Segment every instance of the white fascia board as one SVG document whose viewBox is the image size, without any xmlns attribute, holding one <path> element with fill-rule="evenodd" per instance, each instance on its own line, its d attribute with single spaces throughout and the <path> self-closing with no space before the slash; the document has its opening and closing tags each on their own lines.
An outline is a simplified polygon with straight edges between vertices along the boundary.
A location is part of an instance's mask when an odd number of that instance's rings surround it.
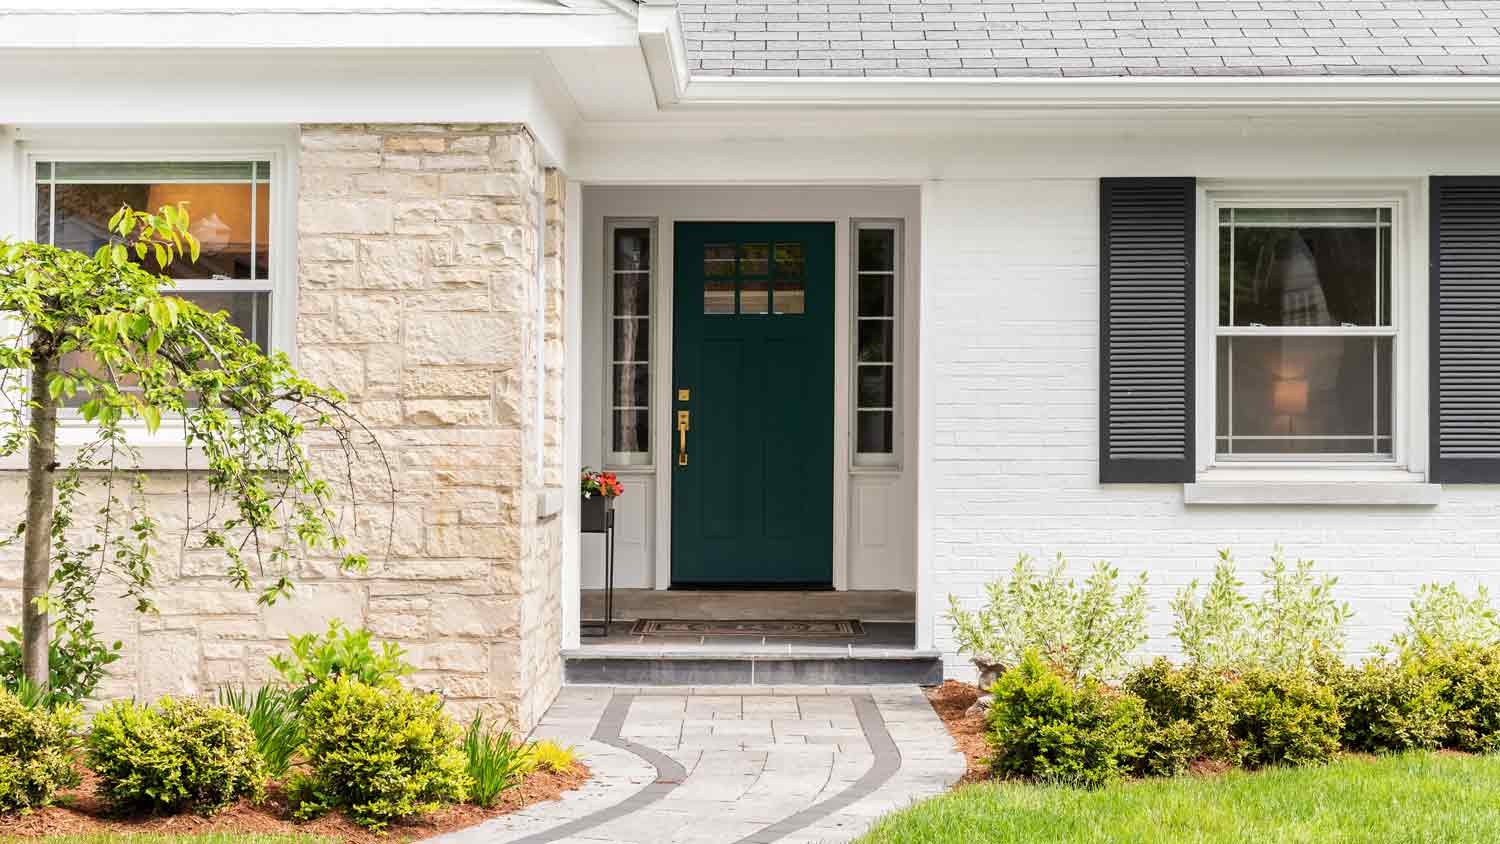
<svg viewBox="0 0 1500 844">
<path fill-rule="evenodd" d="M 572 9 L 551 4 L 534 8 L 512 8 L 483 12 L 470 10 L 314 11 L 243 11 L 233 13 L 203 10 L 75 12 L 35 11 L 0 11 L 0 51 L 131 49 L 143 50 L 256 49 L 537 49 L 576 47 L 628 46 L 637 42 L 636 22 L 615 8 Z"/>
<path fill-rule="evenodd" d="M 305 123 L 524 123 L 538 139 L 547 165 L 566 166 L 567 138 L 579 116 L 544 54 L 513 51 L 204 50 L 155 52 L 142 57 L 105 49 L 85 55 L 65 51 L 0 52 L 0 79 L 27 79 L 27 84 L 8 88 L 0 102 L 0 122 L 27 130 L 45 127 L 108 126 L 180 126 L 293 125 Z M 138 85 L 141 78 L 172 78 L 170 94 L 143 98 Z M 117 72 L 128 61 L 131 74 Z"/>
<path fill-rule="evenodd" d="M 680 103 L 686 94 L 691 82 L 686 45 L 675 3 L 671 0 L 643 0 L 637 19 L 639 43 L 648 69 L 658 107 L 664 109 Z"/>
<path fill-rule="evenodd" d="M 1500 79 L 1484 77 L 1370 79 L 1341 77 L 1208 79 L 1152 78 L 1067 79 L 879 78 L 779 78 L 699 77 L 688 80 L 680 96 L 669 104 L 676 108 L 701 110 L 763 108 L 780 111 L 836 108 L 910 111 L 972 109 L 1004 111 L 1048 109 L 1215 108 L 1444 107 L 1486 107 L 1500 105 Z"/>
</svg>

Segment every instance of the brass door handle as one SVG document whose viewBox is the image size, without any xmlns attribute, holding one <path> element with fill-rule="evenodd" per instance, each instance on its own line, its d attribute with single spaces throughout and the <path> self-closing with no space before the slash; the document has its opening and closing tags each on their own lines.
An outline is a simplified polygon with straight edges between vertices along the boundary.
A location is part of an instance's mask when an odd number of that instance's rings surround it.
<svg viewBox="0 0 1500 844">
<path fill-rule="evenodd" d="M 679 436 L 679 443 L 678 466 L 683 467 L 688 466 L 687 441 L 687 434 L 690 424 L 690 413 L 686 410 L 678 410 L 677 415 L 677 429 Z"/>
</svg>

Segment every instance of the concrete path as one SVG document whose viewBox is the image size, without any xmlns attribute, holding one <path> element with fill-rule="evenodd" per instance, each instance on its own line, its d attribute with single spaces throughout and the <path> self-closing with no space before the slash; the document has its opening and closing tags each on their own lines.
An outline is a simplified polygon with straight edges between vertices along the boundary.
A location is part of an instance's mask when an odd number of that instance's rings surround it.
<svg viewBox="0 0 1500 844">
<path fill-rule="evenodd" d="M 626 688 L 566 686 L 534 735 L 575 744 L 595 775 L 587 786 L 555 802 L 538 805 L 432 841 L 451 844 L 797 844 L 851 841 L 882 815 L 946 790 L 964 772 L 964 761 L 920 690 L 915 687 L 693 687 Z"/>
</svg>

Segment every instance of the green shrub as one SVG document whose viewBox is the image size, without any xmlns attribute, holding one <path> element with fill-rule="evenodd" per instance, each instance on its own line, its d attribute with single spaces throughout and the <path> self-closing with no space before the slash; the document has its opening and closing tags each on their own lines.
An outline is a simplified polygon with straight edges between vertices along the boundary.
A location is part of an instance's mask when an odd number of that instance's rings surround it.
<svg viewBox="0 0 1500 844">
<path fill-rule="evenodd" d="M 228 686 L 220 688 L 218 702 L 245 717 L 255 737 L 256 749 L 266 764 L 268 775 L 274 779 L 284 778 L 295 754 L 300 750 L 303 739 L 296 703 L 291 693 L 284 688 L 268 685 L 251 692 L 243 686 Z"/>
<path fill-rule="evenodd" d="M 245 718 L 232 710 L 199 701 L 165 697 L 152 706 L 139 706 L 132 701 L 116 701 L 96 715 L 87 741 L 89 766 L 100 776 L 100 792 L 118 808 L 156 812 L 176 812 L 191 809 L 206 815 L 225 807 L 242 797 L 263 798 L 267 768 L 256 750 L 255 736 Z"/>
<path fill-rule="evenodd" d="M 538 768 L 557 773 L 565 773 L 577 763 L 578 759 L 575 747 L 571 745 L 564 746 L 551 739 L 544 739 L 527 746 L 527 759 L 531 768 Z"/>
<path fill-rule="evenodd" d="M 1149 727 L 1140 698 L 1113 691 L 1093 679 L 1077 681 L 1043 664 L 1037 653 L 1027 652 L 1016 666 L 1006 671 L 992 688 L 994 699 L 987 718 L 987 738 L 994 752 L 990 761 L 993 774 L 1090 787 L 1103 785 L 1135 770 L 1144 751 L 1142 741 Z"/>
<path fill-rule="evenodd" d="M 1500 618 L 1485 587 L 1480 585 L 1472 597 L 1461 592 L 1455 584 L 1425 584 L 1410 603 L 1404 630 L 1393 637 L 1392 643 L 1403 661 L 1419 660 L 1429 654 L 1461 646 L 1500 647 Z"/>
<path fill-rule="evenodd" d="M 1184 772 L 1192 762 L 1204 759 L 1233 762 L 1235 755 L 1230 732 L 1233 720 L 1227 689 L 1229 682 L 1223 674 L 1197 666 L 1177 668 L 1162 657 L 1128 675 L 1122 685 L 1122 690 L 1141 699 L 1152 726 L 1145 740 L 1145 751 L 1139 771 L 1146 775 L 1174 775 Z"/>
<path fill-rule="evenodd" d="M 1301 765 L 1326 763 L 1337 753 L 1343 725 L 1334 691 L 1308 671 L 1275 671 L 1253 667 L 1227 684 L 1225 692 L 1231 717 L 1230 735 L 1238 763 L 1251 768 L 1278 764 Z"/>
<path fill-rule="evenodd" d="M 1500 751 L 1500 648 L 1460 645 L 1430 653 L 1418 664 L 1418 668 L 1446 684 L 1446 701 L 1450 707 L 1448 743 L 1460 750 L 1487 753 Z"/>
<path fill-rule="evenodd" d="M 1448 686 L 1442 678 L 1413 664 L 1402 665 L 1371 659 L 1357 669 L 1337 663 L 1323 668 L 1320 673 L 1335 691 L 1343 723 L 1342 744 L 1346 749 L 1374 753 L 1435 749 L 1441 745 L 1448 732 L 1452 708 L 1447 700 Z"/>
<path fill-rule="evenodd" d="M 527 745 L 515 741 L 509 731 L 492 731 L 486 727 L 482 715 L 476 714 L 464 734 L 463 749 L 466 760 L 466 772 L 471 784 L 469 801 L 482 807 L 491 807 L 502 792 L 516 784 L 534 764 Z"/>
<path fill-rule="evenodd" d="M 299 705 L 320 685 L 335 677 L 347 677 L 369 686 L 395 687 L 400 677 L 412 673 L 413 667 L 402 659 L 406 652 L 394 643 L 384 642 L 376 649 L 371 632 L 365 629 L 344 629 L 339 619 L 330 620 L 328 632 L 322 636 L 310 634 L 289 637 L 290 656 L 273 655 L 269 662 L 293 691 L 293 698 Z"/>
<path fill-rule="evenodd" d="M 309 775 L 294 780 L 290 793 L 299 818 L 310 818 L 336 807 L 345 811 L 357 822 L 373 830 L 383 829 L 390 820 L 430 812 L 446 801 L 463 801 L 469 788 L 465 754 L 459 745 L 460 729 L 441 712 L 441 700 L 435 695 L 419 695 L 398 686 L 374 687 L 344 676 L 322 683 L 303 705 L 302 718 Z"/>
<path fill-rule="evenodd" d="M 48 806 L 59 789 L 76 786 L 80 781 L 74 763 L 79 744 L 78 729 L 80 722 L 79 710 L 73 705 L 63 705 L 51 710 L 43 707 L 29 707 L 6 690 L 0 688 L 0 813 L 19 810 L 31 810 Z"/>
<path fill-rule="evenodd" d="M 1081 586 L 1066 577 L 1067 562 L 1060 554 L 1051 568 L 1038 573 L 1028 555 L 1021 555 L 1009 576 L 986 584 L 986 605 L 974 612 L 966 611 L 951 594 L 948 616 L 953 624 L 959 650 L 978 660 L 1007 667 L 1017 665 L 1026 651 L 1036 651 L 1045 661 L 1076 677 L 1113 678 L 1124 671 L 1125 656 L 1146 640 L 1145 574 L 1121 591 L 1118 570 L 1100 561 Z"/>
<path fill-rule="evenodd" d="M 123 644 L 119 640 L 107 645 L 95 635 L 93 622 L 87 620 L 78 624 L 76 629 L 70 629 L 60 622 L 55 626 L 49 639 L 49 681 L 46 691 L 49 700 L 55 703 L 81 703 L 92 696 L 98 684 L 105 675 L 107 666 L 119 660 Z M 17 627 L 8 627 L 9 639 L 0 639 L 0 686 L 15 692 L 24 681 L 22 666 L 21 630 Z"/>
<path fill-rule="evenodd" d="M 1332 596 L 1338 579 L 1313 575 L 1313 561 L 1300 559 L 1290 564 L 1281 546 L 1274 549 L 1270 566 L 1264 573 L 1265 587 L 1259 601 L 1252 602 L 1241 592 L 1243 585 L 1237 578 L 1232 553 L 1221 549 L 1214 576 L 1204 596 L 1200 599 L 1196 579 L 1177 595 L 1171 605 L 1175 618 L 1173 631 L 1190 663 L 1221 670 L 1256 664 L 1274 670 L 1307 670 L 1317 653 L 1342 654 L 1351 610 Z"/>
</svg>

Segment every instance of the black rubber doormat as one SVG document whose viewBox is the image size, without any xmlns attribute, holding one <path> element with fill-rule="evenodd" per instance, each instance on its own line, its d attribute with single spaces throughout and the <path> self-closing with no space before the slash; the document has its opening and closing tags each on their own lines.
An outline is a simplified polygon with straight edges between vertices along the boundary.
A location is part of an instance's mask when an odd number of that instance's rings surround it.
<svg viewBox="0 0 1500 844">
<path fill-rule="evenodd" d="M 638 619 L 634 625 L 630 634 L 644 636 L 744 636 L 822 638 L 844 638 L 865 636 L 865 631 L 859 620 L 707 620 Z"/>
</svg>

